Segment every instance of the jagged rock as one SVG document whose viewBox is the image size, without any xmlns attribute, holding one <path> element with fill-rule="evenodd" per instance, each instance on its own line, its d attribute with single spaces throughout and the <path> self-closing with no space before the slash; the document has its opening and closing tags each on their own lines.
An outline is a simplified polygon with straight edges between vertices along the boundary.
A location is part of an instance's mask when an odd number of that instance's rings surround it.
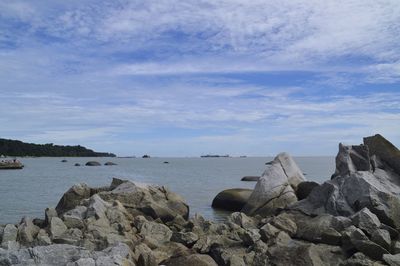
<svg viewBox="0 0 400 266">
<path fill-rule="evenodd" d="M 346 266 L 382 266 L 384 265 L 372 260 L 361 252 L 358 252 L 354 254 L 348 259 L 347 259 L 343 265 Z"/>
<path fill-rule="evenodd" d="M 304 181 L 300 183 L 297 185 L 296 195 L 299 201 L 300 200 L 307 198 L 308 196 L 314 188 L 319 186 L 319 184 L 315 182 L 311 181 Z"/>
<path fill-rule="evenodd" d="M 172 232 L 168 227 L 163 224 L 161 224 L 154 222 L 146 222 L 140 227 L 139 231 L 141 235 L 145 238 L 147 244 L 154 245 L 152 246 L 158 247 L 171 240 L 172 234 Z"/>
<path fill-rule="evenodd" d="M 269 255 L 270 261 L 272 265 L 290 265 L 303 266 L 313 265 L 317 266 L 322 265 L 338 265 L 344 261 L 345 257 L 342 251 L 339 247 L 322 244 L 317 245 L 300 241 L 292 240 L 289 244 L 272 246 L 267 251 Z"/>
<path fill-rule="evenodd" d="M 155 256 L 157 264 L 160 265 L 167 261 L 172 257 L 179 257 L 189 255 L 193 253 L 193 251 L 191 251 L 185 246 L 179 243 L 173 242 L 168 242 L 163 245 L 153 250 L 152 253 Z"/>
<path fill-rule="evenodd" d="M 248 200 L 253 190 L 249 189 L 246 189 L 236 188 L 234 189 L 228 189 L 221 192 L 217 194 L 217 195 L 212 202 L 212 207 L 226 210 L 231 211 L 240 211 L 244 206 Z"/>
<path fill-rule="evenodd" d="M 101 192 L 98 194 L 103 200 L 110 201 L 117 200 L 122 203 L 133 216 L 136 216 L 140 213 L 150 216 L 155 219 L 159 218 L 165 222 L 173 220 L 178 214 L 187 219 L 189 214 L 189 208 L 182 198 L 176 194 L 163 187 L 141 186 L 128 181 L 125 182 L 123 182 L 111 191 Z"/>
<path fill-rule="evenodd" d="M 390 266 L 400 266 L 400 254 L 393 255 L 389 254 L 385 254 L 384 256 L 383 254 L 383 260 Z"/>
<path fill-rule="evenodd" d="M 106 217 L 106 210 L 111 207 L 111 204 L 105 201 L 97 194 L 94 194 L 89 200 L 87 209 L 86 213 L 86 217 L 94 217 L 97 219 L 107 218 Z"/>
<path fill-rule="evenodd" d="M 368 146 L 360 145 L 346 146 L 341 143 L 339 145 L 339 151 L 336 157 L 336 170 L 334 176 L 345 176 L 351 173 L 359 171 L 369 171 L 372 169 L 371 167 Z"/>
<path fill-rule="evenodd" d="M 393 254 L 397 254 L 400 253 L 400 241 L 393 241 L 392 246 L 391 250 L 392 249 Z"/>
<path fill-rule="evenodd" d="M 246 229 L 253 229 L 257 228 L 256 224 L 257 224 L 255 220 L 251 217 L 250 217 L 245 214 L 241 212 L 234 212 L 236 213 L 232 213 L 228 218 L 228 221 L 230 221 Z"/>
<path fill-rule="evenodd" d="M 257 241 L 261 239 L 261 235 L 260 234 L 259 229 L 249 229 L 247 230 L 246 230 L 242 233 L 239 234 L 241 239 L 246 246 L 250 246 L 254 245 Z"/>
<path fill-rule="evenodd" d="M 81 258 L 76 261 L 72 263 L 68 263 L 67 266 L 96 266 L 96 263 L 94 259 L 90 258 Z"/>
<path fill-rule="evenodd" d="M 40 229 L 37 235 L 36 240 L 36 245 L 39 246 L 51 245 L 52 243 L 52 242 L 48 234 L 44 229 Z"/>
<path fill-rule="evenodd" d="M 45 224 L 46 226 L 50 224 L 50 221 L 52 217 L 58 217 L 57 210 L 56 212 L 55 208 L 46 208 L 45 211 Z"/>
<path fill-rule="evenodd" d="M 174 232 L 171 238 L 171 242 L 172 241 L 183 244 L 186 246 L 190 247 L 194 245 L 192 244 L 195 244 L 199 238 L 198 235 L 192 232 Z"/>
<path fill-rule="evenodd" d="M 87 208 L 88 207 L 82 206 L 78 206 L 73 209 L 68 211 L 62 215 L 63 220 L 65 225 L 69 228 L 82 228 L 84 227 L 84 223 L 83 219 L 86 218 Z"/>
<path fill-rule="evenodd" d="M 38 226 L 34 225 L 31 219 L 24 217 L 18 227 L 18 236 L 17 240 L 23 245 L 25 245 L 29 246 L 33 242 L 37 235 L 40 229 Z"/>
<path fill-rule="evenodd" d="M 158 264 L 155 257 L 152 253 L 151 251 L 146 253 L 141 253 L 139 256 L 137 265 L 140 266 L 157 266 Z"/>
<path fill-rule="evenodd" d="M 267 168 L 257 183 L 254 190 L 247 203 L 242 210 L 245 214 L 254 215 L 259 214 L 263 216 L 273 215 L 277 209 L 284 208 L 290 204 L 296 202 L 297 198 L 294 191 L 297 188 L 298 184 L 305 180 L 303 174 L 290 156 L 284 152 L 275 157 L 274 161 L 267 165 Z"/>
<path fill-rule="evenodd" d="M 275 217 L 271 220 L 271 224 L 277 228 L 287 233 L 291 236 L 293 236 L 296 234 L 297 230 L 297 226 L 295 222 L 290 219 L 292 218 L 288 215 L 282 214 L 276 217 Z"/>
<path fill-rule="evenodd" d="M 257 182 L 259 180 L 260 176 L 245 176 L 240 180 L 243 181 L 255 181 Z"/>
<path fill-rule="evenodd" d="M 61 219 L 57 217 L 52 217 L 50 223 L 50 232 L 52 239 L 56 239 L 61 237 L 67 230 L 67 227 Z"/>
<path fill-rule="evenodd" d="M 383 161 L 389 165 L 396 173 L 400 175 L 400 151 L 391 143 L 382 136 L 378 134 L 377 135 L 364 138 L 364 144 L 368 146 L 370 155 L 375 155 L 379 157 Z"/>
<path fill-rule="evenodd" d="M 361 229 L 370 235 L 372 235 L 374 231 L 376 231 L 381 225 L 381 223 L 376 215 L 371 212 L 368 208 L 363 208 L 363 209 L 351 217 L 352 219 L 353 224 L 357 227 Z"/>
<path fill-rule="evenodd" d="M 79 205 L 82 200 L 90 197 L 90 187 L 83 183 L 79 184 L 77 184 L 73 186 L 66 192 L 64 194 L 57 205 L 56 208 L 57 213 L 60 215 L 67 211 L 72 209 Z"/>
<path fill-rule="evenodd" d="M 260 232 L 261 238 L 264 242 L 268 242 L 270 239 L 274 239 L 276 235 L 281 231 L 272 225 L 268 223 L 266 224 L 260 228 Z"/>
<path fill-rule="evenodd" d="M 53 242 L 59 244 L 63 244 L 78 245 L 82 239 L 83 237 L 82 231 L 76 228 L 71 228 L 69 229 L 68 229 L 60 236 L 56 238 L 53 237 Z"/>
<path fill-rule="evenodd" d="M 367 236 L 365 235 L 361 229 L 355 229 L 351 234 L 351 241 L 355 248 L 371 258 L 375 260 L 381 260 L 383 255 L 389 253 L 388 251 L 379 245 L 369 240 Z"/>
<path fill-rule="evenodd" d="M 12 224 L 8 224 L 4 227 L 3 232 L 1 246 L 1 247 L 5 248 L 9 248 L 8 247 L 9 242 L 12 242 L 17 240 L 17 238 L 18 230 L 16 226 Z"/>
<path fill-rule="evenodd" d="M 374 231 L 371 237 L 371 240 L 381 246 L 387 250 L 390 250 L 391 246 L 391 240 L 389 232 L 385 230 L 381 229 L 378 229 Z"/>
<path fill-rule="evenodd" d="M 192 254 L 192 255 L 175 258 L 172 259 L 165 264 L 167 266 L 186 266 L 190 265 L 191 266 L 218 266 L 215 262 L 210 256 L 201 254 Z"/>
<path fill-rule="evenodd" d="M 238 261 L 243 260 L 246 255 L 246 249 L 243 247 L 232 247 L 228 248 L 224 247 L 220 247 L 216 246 L 210 251 L 210 255 L 213 259 L 218 265 L 225 265 L 223 266 L 231 265 L 238 262 Z"/>
<path fill-rule="evenodd" d="M 85 164 L 87 166 L 101 166 L 101 163 L 100 163 L 96 161 L 90 161 Z"/>
</svg>

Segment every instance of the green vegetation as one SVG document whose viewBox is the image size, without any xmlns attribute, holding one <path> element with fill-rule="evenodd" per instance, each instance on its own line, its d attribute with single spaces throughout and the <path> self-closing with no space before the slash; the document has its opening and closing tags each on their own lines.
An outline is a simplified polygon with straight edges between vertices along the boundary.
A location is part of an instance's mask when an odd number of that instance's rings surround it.
<svg viewBox="0 0 400 266">
<path fill-rule="evenodd" d="M 30 156 L 39 157 L 43 156 L 50 157 L 115 157 L 115 154 L 109 153 L 94 152 L 94 151 L 79 145 L 75 146 L 69 146 L 53 145 L 53 143 L 45 144 L 39 144 L 25 143 L 21 141 L 16 140 L 0 139 L 0 155 L 11 156 Z"/>
</svg>

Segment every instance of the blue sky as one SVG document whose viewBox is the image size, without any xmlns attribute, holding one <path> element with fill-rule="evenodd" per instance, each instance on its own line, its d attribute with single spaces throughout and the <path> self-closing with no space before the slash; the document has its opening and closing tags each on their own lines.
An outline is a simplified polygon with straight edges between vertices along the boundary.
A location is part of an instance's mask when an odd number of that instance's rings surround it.
<svg viewBox="0 0 400 266">
<path fill-rule="evenodd" d="M 121 155 L 194 156 L 210 153 L 241 155 L 273 155 L 284 150 L 295 155 L 335 155 L 339 142 L 360 144 L 363 136 L 380 133 L 400 147 L 400 2 L 396 0 L 295 0 L 245 1 L 241 0 L 151 1 L 23 1 L 0 1 L 0 137 L 39 143 L 80 144 L 101 151 L 109 151 Z"/>
</svg>

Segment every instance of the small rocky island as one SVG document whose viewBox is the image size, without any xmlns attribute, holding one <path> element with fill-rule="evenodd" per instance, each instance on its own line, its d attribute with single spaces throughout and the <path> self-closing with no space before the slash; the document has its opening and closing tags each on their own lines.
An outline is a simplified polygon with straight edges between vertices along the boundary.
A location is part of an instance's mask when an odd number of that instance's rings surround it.
<svg viewBox="0 0 400 266">
<path fill-rule="evenodd" d="M 351 146 L 340 145 L 336 161 L 336 170 L 331 179 L 320 185 L 306 181 L 304 175 L 289 154 L 282 153 L 266 166 L 253 191 L 246 196 L 243 204 L 234 206 L 239 210 L 228 216 L 226 222 L 215 222 L 206 220 L 199 215 L 189 218 L 189 207 L 181 197 L 165 188 L 134 183 L 126 180 L 114 179 L 109 187 L 91 188 L 84 184 L 76 184 L 64 194 L 56 207 L 45 209 L 45 219 L 23 218 L 19 223 L 0 226 L 0 265 L 139 265 L 143 266 L 164 265 L 184 266 L 217 265 L 301 265 L 400 265 L 400 151 L 380 135 L 364 138 L 364 144 Z M 228 200 L 232 201 L 236 195 L 232 191 Z"/>
</svg>

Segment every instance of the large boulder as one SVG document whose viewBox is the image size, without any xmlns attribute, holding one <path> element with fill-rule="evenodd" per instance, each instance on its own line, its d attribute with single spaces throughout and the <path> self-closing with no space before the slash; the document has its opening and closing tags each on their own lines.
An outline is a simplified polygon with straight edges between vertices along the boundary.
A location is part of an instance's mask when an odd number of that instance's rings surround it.
<svg viewBox="0 0 400 266">
<path fill-rule="evenodd" d="M 336 168 L 335 172 L 333 176 L 344 176 L 354 172 L 361 171 L 370 171 L 371 169 L 370 159 L 369 155 L 368 146 L 362 145 L 358 145 L 346 146 L 341 143 L 339 145 L 339 151 L 336 157 Z"/>
<path fill-rule="evenodd" d="M 306 181 L 299 183 L 299 184 L 296 191 L 296 195 L 299 201 L 300 200 L 307 198 L 308 196 L 314 188 L 319 186 L 319 184 L 313 181 Z"/>
<path fill-rule="evenodd" d="M 89 198 L 91 194 L 91 190 L 89 186 L 83 183 L 81 183 L 73 186 L 66 192 L 64 194 L 58 203 L 56 207 L 56 212 L 60 215 L 67 211 L 72 209 L 79 205 L 82 200 L 85 199 Z"/>
<path fill-rule="evenodd" d="M 244 206 L 247 202 L 253 190 L 249 189 L 233 188 L 235 189 L 228 189 L 221 192 L 217 194 L 212 203 L 212 207 L 226 210 L 231 211 L 240 211 Z"/>
<path fill-rule="evenodd" d="M 259 214 L 263 216 L 267 216 L 275 213 L 276 210 L 280 208 L 284 208 L 290 204 L 297 201 L 295 190 L 299 184 L 305 180 L 302 172 L 288 153 L 280 153 L 271 163 L 267 164 L 267 168 L 257 183 L 254 190 L 247 203 L 242 210 L 245 214 L 254 215 Z"/>
<path fill-rule="evenodd" d="M 97 194 L 105 201 L 112 201 L 117 200 L 134 216 L 141 214 L 148 215 L 155 219 L 160 218 L 163 222 L 172 221 L 178 214 L 187 219 L 189 214 L 189 207 L 180 196 L 172 192 L 165 187 L 160 187 L 136 184 L 129 181 L 121 182 L 114 181 L 112 182 L 120 185 L 110 186 L 115 188 L 110 191 L 104 191 Z"/>
<path fill-rule="evenodd" d="M 372 157 L 374 155 L 380 158 L 384 162 L 388 164 L 397 174 L 400 174 L 400 150 L 395 147 L 394 145 L 379 134 L 364 138 L 364 144 L 369 147 L 369 153 Z"/>
</svg>

